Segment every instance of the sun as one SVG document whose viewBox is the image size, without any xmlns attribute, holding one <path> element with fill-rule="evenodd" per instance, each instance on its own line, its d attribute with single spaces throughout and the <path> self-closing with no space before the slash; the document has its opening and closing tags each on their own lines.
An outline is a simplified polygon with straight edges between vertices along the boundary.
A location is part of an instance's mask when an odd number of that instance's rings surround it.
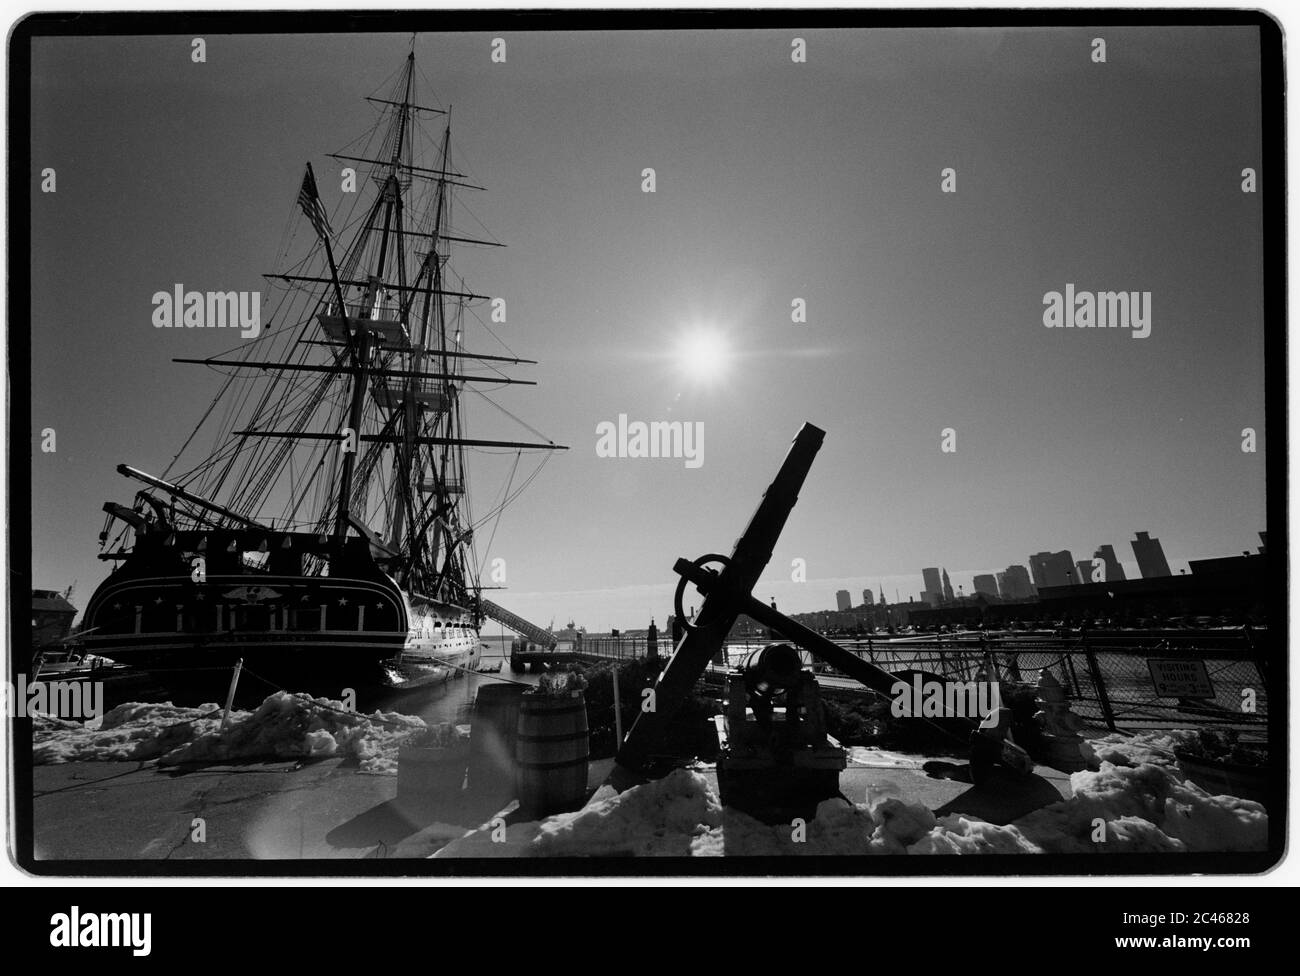
<svg viewBox="0 0 1300 976">
<path fill-rule="evenodd" d="M 677 361 L 680 368 L 685 375 L 698 382 L 716 381 L 724 377 L 730 366 L 730 350 L 725 339 L 718 331 L 708 328 L 697 328 L 684 334 L 678 342 Z"/>
</svg>

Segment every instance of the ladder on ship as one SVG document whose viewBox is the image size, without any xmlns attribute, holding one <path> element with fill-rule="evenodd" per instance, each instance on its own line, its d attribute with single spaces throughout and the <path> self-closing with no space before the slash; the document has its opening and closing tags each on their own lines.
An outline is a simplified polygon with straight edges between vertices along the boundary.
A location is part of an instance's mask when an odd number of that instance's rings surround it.
<svg viewBox="0 0 1300 976">
<path fill-rule="evenodd" d="M 538 626 L 484 598 L 480 605 L 484 614 L 538 645 L 548 650 L 554 649 L 557 643 L 557 638 L 553 633 Z"/>
</svg>

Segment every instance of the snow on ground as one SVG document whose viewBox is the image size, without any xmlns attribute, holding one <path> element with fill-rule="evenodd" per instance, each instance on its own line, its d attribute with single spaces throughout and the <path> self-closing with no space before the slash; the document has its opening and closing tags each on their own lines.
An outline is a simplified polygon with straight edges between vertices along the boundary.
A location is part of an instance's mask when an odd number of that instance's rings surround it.
<svg viewBox="0 0 1300 976">
<path fill-rule="evenodd" d="M 105 714 L 97 726 L 38 720 L 34 728 L 33 762 L 40 765 L 76 761 L 159 760 L 161 764 L 339 756 L 358 759 L 362 772 L 396 775 L 398 747 L 405 739 L 428 728 L 421 719 L 390 712 L 376 712 L 368 716 L 347 712 L 342 702 L 280 692 L 267 697 L 255 711 L 233 711 L 231 725 L 221 731 L 221 711 L 215 703 L 192 708 L 163 704 L 124 703 Z"/>
<path fill-rule="evenodd" d="M 1128 768 L 1103 762 L 1099 771 L 1082 771 L 1071 774 L 1072 799 L 1037 810 L 1016 822 L 1015 826 L 1043 851 L 1068 853 L 1084 851 L 1154 851 L 1177 850 L 1208 852 L 1262 850 L 1267 846 L 1267 814 L 1260 803 L 1227 796 L 1212 796 L 1171 768 L 1150 763 Z M 1094 845 L 1091 836 L 1095 817 L 1106 821 L 1107 842 Z"/>
<path fill-rule="evenodd" d="M 1180 729 L 1169 729 L 1130 734 L 1113 733 L 1098 739 L 1087 739 L 1082 747 L 1083 756 L 1093 770 L 1098 769 L 1102 761 L 1121 766 L 1136 766 L 1148 763 L 1156 765 L 1174 767 L 1177 763 L 1174 753 L 1176 748 L 1196 742 L 1198 733 L 1194 730 Z"/>
<path fill-rule="evenodd" d="M 934 761 L 952 761 L 952 756 L 941 760 L 935 757 L 914 754 L 894 752 L 876 747 L 850 746 L 845 747 L 848 753 L 848 764 L 855 767 L 878 768 L 921 769 L 926 763 Z"/>
<path fill-rule="evenodd" d="M 840 798 L 824 801 L 807 825 L 767 825 L 739 811 L 723 808 L 713 787 L 700 773 L 685 769 L 619 794 L 603 788 L 583 810 L 529 823 L 488 825 L 449 844 L 436 857 L 719 855 L 811 855 L 1241 851 L 1266 849 L 1267 816 L 1262 805 L 1233 797 L 1212 797 L 1169 767 L 1152 764 L 1122 767 L 1103 761 L 1100 770 L 1075 772 L 1071 777 L 1072 797 L 1040 809 L 1005 827 L 958 813 L 938 818 L 928 809 L 885 791 L 861 806 Z M 1098 820 L 1104 822 L 1104 840 L 1094 841 Z"/>
<path fill-rule="evenodd" d="M 687 768 L 619 794 L 605 787 L 581 811 L 502 828 L 498 822 L 463 835 L 461 828 L 435 824 L 403 842 L 401 856 L 422 856 L 447 840 L 452 841 L 434 856 L 553 856 L 940 853 L 1134 851 L 1237 851 L 1265 849 L 1268 817 L 1261 804 L 1226 796 L 1211 796 L 1178 773 L 1171 751 L 1193 733 L 1176 730 L 1090 740 L 1089 747 L 1100 769 L 1071 774 L 1072 798 L 1040 809 L 1005 827 L 960 814 L 940 818 L 882 783 L 863 806 L 840 799 L 823 801 L 796 841 L 792 825 L 768 826 L 737 810 L 724 809 L 708 778 Z M 158 759 L 162 764 L 339 756 L 357 759 L 363 772 L 395 774 L 399 744 L 428 728 L 421 719 L 382 711 L 366 716 L 347 712 L 340 702 L 279 692 L 268 697 L 256 710 L 234 712 L 228 729 L 220 730 L 221 712 L 214 703 L 190 709 L 169 704 L 124 704 L 87 726 L 38 716 L 34 721 L 34 763 Z M 1106 842 L 1092 840 L 1098 818 L 1105 823 Z"/>
<path fill-rule="evenodd" d="M 533 844 L 538 854 L 554 856 L 584 855 L 593 848 L 601 854 L 689 854 L 691 841 L 698 829 L 718 826 L 721 822 L 721 804 L 703 776 L 678 768 L 657 782 L 597 801 L 577 813 L 558 816 L 542 822 Z"/>
<path fill-rule="evenodd" d="M 126 703 L 113 708 L 98 721 L 84 724 L 39 717 L 33 721 L 33 762 L 38 765 L 80 761 L 141 761 L 157 759 L 165 753 L 184 744 L 196 736 L 220 726 L 220 712 L 217 704 L 206 704 L 195 708 L 181 707 L 168 703 Z M 236 711 L 232 716 L 237 720 L 250 714 Z M 213 717 L 202 718 L 211 712 Z"/>
</svg>

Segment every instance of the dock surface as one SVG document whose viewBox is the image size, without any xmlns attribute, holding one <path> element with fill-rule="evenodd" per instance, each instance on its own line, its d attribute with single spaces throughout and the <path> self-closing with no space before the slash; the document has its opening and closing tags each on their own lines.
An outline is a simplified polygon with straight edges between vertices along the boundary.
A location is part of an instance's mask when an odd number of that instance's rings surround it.
<svg viewBox="0 0 1300 976">
<path fill-rule="evenodd" d="M 361 774 L 350 760 L 331 758 L 317 761 L 258 762 L 183 768 L 159 767 L 156 763 L 80 762 L 35 767 L 35 851 L 41 860 L 160 859 L 305 859 L 425 857 L 439 847 L 502 814 L 508 824 L 518 820 L 507 797 L 471 795 L 471 791 L 435 809 L 414 810 L 397 801 L 397 777 Z M 841 792 L 856 804 L 885 795 L 899 795 L 941 814 L 963 813 L 996 823 L 1008 823 L 1030 811 L 1069 796 L 1069 775 L 1041 766 L 1033 777 L 978 790 L 962 778 L 965 766 L 937 761 L 928 773 L 907 757 L 889 753 L 864 757 L 860 753 L 841 777 Z M 609 773 L 612 759 L 592 762 L 589 786 L 594 791 Z M 203 820 L 203 841 L 196 840 L 195 818 Z M 716 789 L 716 776 L 710 768 L 700 771 Z"/>
</svg>

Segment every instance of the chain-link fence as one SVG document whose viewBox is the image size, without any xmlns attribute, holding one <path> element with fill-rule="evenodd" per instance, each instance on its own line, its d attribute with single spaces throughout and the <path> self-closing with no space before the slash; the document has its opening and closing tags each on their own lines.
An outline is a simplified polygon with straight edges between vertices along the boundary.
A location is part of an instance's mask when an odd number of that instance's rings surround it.
<svg viewBox="0 0 1300 976">
<path fill-rule="evenodd" d="M 1263 736 L 1268 720 L 1267 663 L 1270 647 L 1267 632 L 1235 630 L 1216 632 L 1119 632 L 1108 634 L 1040 635 L 982 637 L 967 635 L 899 641 L 847 640 L 836 643 L 889 672 L 920 671 L 953 680 L 969 681 L 992 674 L 1004 681 L 1033 685 L 1047 669 L 1063 686 L 1073 711 L 1085 720 L 1085 733 L 1102 734 L 1111 731 L 1205 726 L 1228 727 Z M 584 654 L 626 660 L 647 655 L 645 636 L 584 640 Z M 726 642 L 724 655 L 710 665 L 709 672 L 720 672 L 740 664 L 744 656 L 767 641 L 742 640 Z M 834 683 L 840 683 L 836 675 L 804 652 L 805 663 Z M 660 638 L 656 650 L 663 658 L 672 654 L 672 646 Z"/>
</svg>

